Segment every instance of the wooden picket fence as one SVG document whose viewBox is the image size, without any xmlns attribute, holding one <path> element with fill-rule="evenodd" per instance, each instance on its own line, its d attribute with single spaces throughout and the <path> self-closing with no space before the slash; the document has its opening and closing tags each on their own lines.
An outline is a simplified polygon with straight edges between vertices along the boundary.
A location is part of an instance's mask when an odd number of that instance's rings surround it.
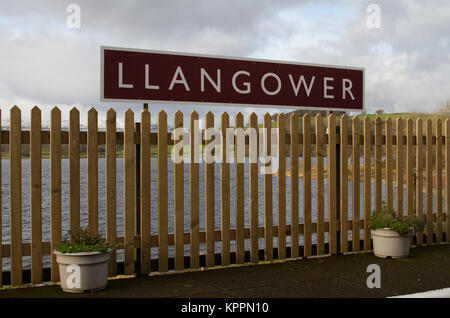
<svg viewBox="0 0 450 318">
<path fill-rule="evenodd" d="M 107 112 L 106 131 L 98 131 L 98 115 L 95 109 L 89 110 L 87 131 L 80 131 L 80 115 L 76 107 L 70 111 L 69 131 L 61 130 L 61 111 L 57 108 L 51 109 L 51 131 L 41 131 L 41 110 L 36 107 L 32 109 L 30 131 L 21 131 L 21 110 L 15 106 L 10 111 L 10 131 L 1 131 L 1 144 L 9 144 L 10 180 L 10 224 L 0 224 L 0 238 L 4 227 L 10 227 L 10 244 L 1 244 L 0 259 L 10 258 L 10 273 L 0 273 L 0 286 L 4 283 L 16 286 L 25 283 L 21 257 L 31 255 L 30 283 L 59 282 L 58 266 L 52 254 L 50 270 L 43 268 L 42 257 L 51 253 L 62 240 L 62 200 L 69 200 L 69 227 L 73 234 L 80 229 L 80 145 L 87 144 L 88 228 L 91 233 L 98 234 L 98 145 L 106 145 L 106 239 L 124 250 L 124 263 L 118 264 L 115 252 L 110 263 L 110 275 L 175 271 L 266 260 L 331 255 L 372 249 L 368 220 L 373 209 L 379 209 L 382 204 L 382 182 L 385 178 L 385 198 L 387 206 L 403 214 L 405 202 L 407 215 L 415 214 L 426 223 L 426 229 L 414 239 L 413 245 L 432 244 L 450 240 L 449 212 L 450 208 L 450 121 L 446 119 L 443 136 L 441 119 L 436 121 L 434 135 L 431 121 L 406 119 L 406 131 L 401 117 L 394 123 L 389 117 L 384 123 L 378 116 L 373 122 L 366 117 L 362 121 L 356 117 L 350 120 L 346 115 L 338 119 L 333 114 L 326 118 L 328 130 L 325 134 L 322 116 L 316 115 L 313 132 L 310 127 L 314 118 L 307 114 L 300 125 L 298 116 L 294 113 L 288 118 L 281 113 L 277 118 L 277 126 L 283 133 L 279 134 L 279 169 L 277 174 L 278 222 L 274 225 L 272 200 L 274 176 L 264 175 L 264 197 L 258 194 L 259 163 L 249 163 L 249 228 L 244 227 L 244 170 L 246 163 L 235 163 L 235 228 L 230 227 L 230 163 L 220 163 L 220 189 L 214 188 L 214 163 L 195 164 L 191 148 L 191 164 L 174 164 L 174 193 L 168 193 L 168 145 L 181 142 L 181 138 L 171 142 L 166 113 L 162 111 L 157 114 L 157 132 L 151 132 L 150 112 L 144 109 L 140 115 L 140 130 L 135 132 L 135 114 L 129 109 L 124 116 L 124 131 L 116 131 L 116 112 L 111 109 Z M 22 243 L 22 194 L 21 161 L 23 144 L 30 144 L 30 230 L 30 243 Z M 42 189 L 41 148 L 43 144 L 50 144 L 50 241 L 42 242 Z M 119 143 L 124 146 L 124 236 L 117 237 L 116 208 L 116 147 Z M 69 198 L 61 197 L 61 161 L 62 145 L 69 146 Z M 135 228 L 135 163 L 140 165 L 139 229 Z M 174 113 L 173 128 L 186 127 L 193 133 L 198 115 L 195 111 L 190 114 L 190 125 L 184 125 L 182 112 Z M 157 146 L 157 189 L 151 189 L 151 146 Z M 316 181 L 316 220 L 312 219 L 312 167 L 311 158 L 316 155 L 315 175 Z M 289 160 L 291 196 L 286 198 L 286 153 L 291 158 L 302 158 L 301 167 L 298 160 Z M 168 233 L 168 199 L 174 200 L 174 232 Z M 184 170 L 189 167 L 189 206 L 184 206 Z M 199 211 L 199 182 L 205 182 L 205 211 Z M 264 226 L 258 226 L 258 200 L 264 200 Z M 150 217 L 155 212 L 158 216 L 158 235 L 151 234 Z M 229 127 L 229 116 L 224 112 L 219 119 L 222 133 Z M 214 127 L 214 115 L 209 111 L 205 117 L 205 128 Z M 235 119 L 235 128 L 244 127 L 244 116 L 238 112 Z M 258 128 L 258 117 L 252 113 L 248 119 L 249 127 Z M 270 114 L 263 116 L 262 125 L 270 131 L 272 124 Z M 364 190 L 360 194 L 360 158 L 362 154 Z M 286 204 L 292 208 L 291 224 L 286 224 Z M 199 227 L 200 213 L 205 213 L 205 231 L 201 232 Z M 157 211 L 151 210 L 152 193 L 157 193 Z M 184 232 L 184 218 L 189 212 L 190 232 Z M 220 210 L 220 230 L 215 229 L 215 215 Z M 158 248 L 158 259 L 152 259 L 150 249 Z M 199 180 L 199 168 L 205 168 L 205 180 Z M 303 187 L 299 188 L 299 167 L 303 172 Z M 221 192 L 221 202 L 214 202 L 215 191 Z M 257 241 L 264 238 L 264 250 L 259 250 Z M 216 255 L 215 242 L 221 242 L 220 253 Z M 174 257 L 169 259 L 169 246 L 174 246 Z M 185 257 L 184 246 L 189 245 L 190 255 Z M 360 200 L 363 200 L 363 218 L 360 217 Z M 374 200 L 371 200 L 372 178 L 374 183 Z M 351 196 L 348 190 L 349 175 L 352 186 Z M 303 195 L 303 207 L 299 206 L 299 195 Z M 425 203 L 420 194 L 425 185 Z M 323 210 L 327 199 L 327 220 Z M 235 240 L 235 253 L 229 246 Z M 315 245 L 312 239 L 313 232 L 317 235 Z M 277 237 L 277 246 L 273 246 L 273 237 Z M 247 250 L 244 243 L 247 238 L 250 243 Z M 351 197 L 352 211 L 347 207 Z M 406 182 L 406 198 L 402 196 Z M 433 194 L 437 202 L 433 209 Z M 266 143 L 271 143 L 269 132 Z M 442 206 L 445 194 L 445 212 Z M 328 167 L 324 169 L 324 156 Z M 135 153 L 136 144 L 141 150 Z M 289 119 L 289 131 L 285 130 Z M 325 185 L 328 190 L 325 198 Z"/>
</svg>

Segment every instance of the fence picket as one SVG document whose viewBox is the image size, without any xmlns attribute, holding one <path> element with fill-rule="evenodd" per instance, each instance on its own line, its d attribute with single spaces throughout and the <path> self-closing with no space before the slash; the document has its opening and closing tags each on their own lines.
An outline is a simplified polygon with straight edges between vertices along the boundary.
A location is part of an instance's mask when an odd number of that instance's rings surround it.
<svg viewBox="0 0 450 318">
<path fill-rule="evenodd" d="M 106 224 L 106 239 L 110 244 L 115 245 L 116 243 L 116 170 L 116 112 L 112 109 L 107 110 L 106 125 Z M 109 276 L 115 276 L 117 273 L 117 254 L 115 250 L 113 250 L 110 257 L 109 268 Z"/>
<path fill-rule="evenodd" d="M 62 212 L 61 211 L 61 111 L 55 106 L 51 111 L 50 142 L 50 251 L 53 251 L 61 241 Z M 56 256 L 51 252 L 51 282 L 59 282 L 59 267 L 56 261 Z"/>
<path fill-rule="evenodd" d="M 22 192 L 21 171 L 22 167 L 21 162 L 21 110 L 15 105 L 10 112 L 10 253 L 11 275 L 11 286 L 18 286 L 22 284 L 22 202 Z"/>
<path fill-rule="evenodd" d="M 181 156 L 181 160 L 174 163 L 174 229 L 175 251 L 175 270 L 179 271 L 184 269 L 184 164 L 182 156 L 183 156 L 183 115 L 180 110 L 174 114 L 174 149 L 177 149 L 176 146 L 181 144 L 181 149 L 174 156 Z M 177 129 L 182 131 L 177 131 Z"/>
<path fill-rule="evenodd" d="M 414 149 L 413 148 L 413 123 L 411 119 L 412 118 L 408 118 L 406 122 L 406 181 L 406 211 L 408 216 L 414 215 L 413 214 L 414 201 L 413 194 L 414 194 L 413 187 L 413 159 L 414 161 L 413 153 Z"/>
<path fill-rule="evenodd" d="M 374 183 L 375 191 L 375 198 L 374 202 L 375 210 L 378 211 L 381 209 L 382 201 L 382 120 L 378 115 L 375 119 L 375 144 L 374 148 L 375 162 L 375 185 Z"/>
<path fill-rule="evenodd" d="M 225 266 L 230 264 L 230 179 L 229 154 L 229 150 L 227 146 L 228 139 L 227 132 L 229 125 L 229 115 L 225 112 L 220 116 L 221 124 L 221 265 Z"/>
<path fill-rule="evenodd" d="M 151 246 L 150 242 L 151 228 L 151 153 L 150 139 L 151 119 L 150 112 L 145 108 L 141 113 L 141 120 L 140 161 L 140 221 L 140 233 L 141 237 L 140 252 L 140 270 L 141 274 L 149 274 L 151 270 Z"/>
<path fill-rule="evenodd" d="M 299 152 L 299 142 L 298 138 L 299 130 L 299 119 L 297 114 L 293 113 L 290 117 L 290 161 L 291 183 L 291 257 L 295 258 L 299 257 L 299 226 L 298 228 L 299 220 L 299 189 L 298 174 Z"/>
<path fill-rule="evenodd" d="M 397 215 L 404 215 L 403 208 L 403 186 L 404 182 L 403 175 L 403 168 L 404 154 L 403 147 L 404 149 L 403 142 L 403 121 L 401 118 L 397 118 L 396 123 L 396 184 L 396 209 Z"/>
<path fill-rule="evenodd" d="M 309 114 L 305 114 L 303 117 L 303 205 L 304 227 L 304 256 L 307 257 L 312 255 L 311 221 L 312 223 L 311 214 L 311 131 L 310 133 L 311 125 L 311 118 Z"/>
<path fill-rule="evenodd" d="M 426 244 L 430 246 L 433 242 L 433 199 L 433 189 L 432 170 L 433 166 L 432 157 L 432 122 L 430 118 L 426 122 L 426 225 Z"/>
<path fill-rule="evenodd" d="M 324 174 L 323 133 L 323 119 L 320 113 L 316 115 L 315 121 L 316 139 L 316 144 L 315 148 L 316 152 L 316 204 L 317 226 L 317 255 L 321 255 L 325 253 L 324 234 Z"/>
<path fill-rule="evenodd" d="M 348 118 L 346 115 L 342 115 L 340 123 L 340 157 L 340 194 L 340 247 L 341 253 L 348 253 L 348 186 Z"/>
<path fill-rule="evenodd" d="M 441 119 L 438 118 L 436 121 L 436 243 L 440 244 L 443 240 L 442 217 L 442 124 Z"/>
<path fill-rule="evenodd" d="M 71 235 L 70 240 L 73 241 L 72 235 L 76 236 L 79 232 L 80 228 L 80 121 L 79 112 L 76 108 L 72 108 L 69 117 L 69 222 L 69 226 Z"/>
<path fill-rule="evenodd" d="M 336 169 L 330 169 L 329 167 L 336 167 L 336 144 L 337 140 L 336 133 L 336 122 L 335 117 L 332 113 L 328 118 L 328 168 L 328 208 L 329 230 L 328 240 L 329 242 L 329 253 L 334 256 L 337 252 L 336 221 L 337 211 L 337 174 Z"/>
<path fill-rule="evenodd" d="M 450 243 L 450 119 L 446 119 L 445 122 L 445 200 L 446 220 L 446 241 Z"/>
<path fill-rule="evenodd" d="M 199 186 L 199 138 L 198 134 L 199 128 L 199 117 L 197 112 L 193 111 L 190 115 L 190 182 L 190 187 L 189 185 L 190 193 L 190 266 L 193 270 L 199 267 Z"/>
<path fill-rule="evenodd" d="M 422 119 L 418 118 L 416 122 L 416 145 L 417 143 L 416 152 L 416 176 L 417 180 L 416 187 L 416 212 L 417 218 L 421 221 L 423 221 L 423 126 Z M 423 231 L 421 231 L 416 234 L 416 245 L 421 246 L 423 242 Z"/>
<path fill-rule="evenodd" d="M 3 285 L 3 258 L 2 247 L 2 243 L 0 243 L 0 287 L 4 286 Z M 3 236 L 2 225 L 3 227 L 2 217 L 0 217 L 0 238 L 4 237 Z M 1 147 L 0 150 L 0 180 L 2 180 L 1 158 Z M 0 182 L 0 202 L 2 202 L 2 182 Z M 0 204 L 0 215 L 2 215 L 2 204 Z M 0 125 L 0 135 L 2 134 L 1 123 Z M 0 110 L 0 124 L 1 122 L 1 108 Z"/>
<path fill-rule="evenodd" d="M 31 220 L 31 280 L 32 284 L 38 284 L 42 283 L 42 248 L 41 244 L 42 238 L 42 192 L 41 169 L 41 112 L 38 107 L 34 107 L 31 111 L 30 144 L 30 174 L 31 204 L 30 208 Z"/>
<path fill-rule="evenodd" d="M 206 266 L 211 267 L 215 265 L 215 241 L 214 237 L 215 223 L 215 204 L 214 195 L 215 191 L 214 182 L 214 159 L 211 163 L 205 162 L 205 201 L 206 243 Z M 205 130 L 210 128 L 214 128 L 214 115 L 210 111 L 205 114 Z M 205 146 L 209 145 L 213 141 L 213 136 L 206 137 Z"/>
<path fill-rule="evenodd" d="M 236 191 L 235 198 L 235 206 L 236 228 L 236 263 L 240 264 L 244 263 L 244 196 L 244 164 L 243 162 L 244 158 L 244 154 L 241 150 L 241 158 L 239 158 L 239 137 L 237 134 L 235 141 L 235 187 Z M 235 118 L 235 123 L 236 129 L 243 129 L 244 123 L 243 115 L 239 111 Z"/>
<path fill-rule="evenodd" d="M 352 189 L 352 241 L 353 253 L 360 250 L 360 148 L 360 130 L 359 119 L 355 115 L 352 122 Z"/>
<path fill-rule="evenodd" d="M 371 237 L 370 233 L 369 224 L 371 212 L 371 183 L 372 179 L 371 162 L 371 123 L 369 117 L 365 116 L 363 125 L 364 135 L 364 150 L 363 148 L 364 156 L 364 191 L 363 196 L 364 194 L 364 250 L 371 250 Z"/>
<path fill-rule="evenodd" d="M 134 220 L 134 208 L 135 200 L 134 185 L 135 177 L 134 179 L 135 167 L 134 132 L 134 112 L 129 108 L 125 113 L 124 126 L 124 262 L 125 274 L 130 275 L 134 273 L 135 269 L 134 263 L 135 259 L 134 240 L 135 229 Z"/>
<path fill-rule="evenodd" d="M 285 120 L 284 114 L 280 113 L 277 117 L 278 133 L 278 192 L 278 241 L 278 259 L 286 259 L 286 159 Z"/>
<path fill-rule="evenodd" d="M 88 204 L 88 227 L 90 232 L 94 235 L 98 235 L 98 112 L 92 107 L 88 112 L 88 121 L 87 144 L 87 172 Z"/>
<path fill-rule="evenodd" d="M 256 145 L 249 145 L 250 147 L 249 173 L 250 177 L 249 179 L 250 197 L 250 261 L 254 263 L 259 262 L 258 233 L 258 166 L 258 155 L 257 151 L 258 147 L 258 127 L 257 116 L 254 112 L 249 117 L 249 127 L 254 130 L 253 140 L 256 141 Z M 251 152 L 256 150 L 255 155 Z"/>
<path fill-rule="evenodd" d="M 158 255 L 158 262 L 159 272 L 168 272 L 168 180 L 167 163 L 168 159 L 167 146 L 167 114 L 163 111 L 158 112 L 158 121 L 157 125 L 158 133 L 158 168 L 157 166 L 158 173 L 157 177 L 158 191 L 158 248 L 159 246 Z"/>
<path fill-rule="evenodd" d="M 264 246 L 265 260 L 269 261 L 273 260 L 273 223 L 272 190 L 272 174 L 266 173 L 264 175 Z M 265 148 L 265 153 L 269 159 L 271 155 L 271 118 L 270 114 L 266 113 L 263 118 L 264 137 L 263 144 Z M 264 168 L 268 168 L 271 163 L 266 162 Z"/>
<path fill-rule="evenodd" d="M 393 158 L 392 133 L 392 120 L 388 117 L 385 123 L 386 145 L 386 170 L 385 174 L 386 178 L 385 182 L 386 200 L 386 204 L 388 209 L 393 209 L 393 162 L 392 164 Z"/>
</svg>

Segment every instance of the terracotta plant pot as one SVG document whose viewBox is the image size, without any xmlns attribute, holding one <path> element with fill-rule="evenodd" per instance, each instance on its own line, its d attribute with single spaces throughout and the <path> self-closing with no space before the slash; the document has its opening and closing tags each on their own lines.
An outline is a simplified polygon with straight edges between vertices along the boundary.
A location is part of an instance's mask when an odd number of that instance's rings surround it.
<svg viewBox="0 0 450 318">
<path fill-rule="evenodd" d="M 54 250 L 59 267 L 61 288 L 66 292 L 79 293 L 87 291 L 95 291 L 104 289 L 107 285 L 108 271 L 108 264 L 110 257 L 110 251 L 104 252 L 63 253 Z"/>
<path fill-rule="evenodd" d="M 395 231 L 391 230 L 388 228 L 381 229 L 371 230 L 373 241 L 374 255 L 380 257 L 385 258 L 389 257 L 396 258 L 403 258 L 408 257 L 409 253 L 410 245 L 410 234 L 402 235 Z"/>
</svg>

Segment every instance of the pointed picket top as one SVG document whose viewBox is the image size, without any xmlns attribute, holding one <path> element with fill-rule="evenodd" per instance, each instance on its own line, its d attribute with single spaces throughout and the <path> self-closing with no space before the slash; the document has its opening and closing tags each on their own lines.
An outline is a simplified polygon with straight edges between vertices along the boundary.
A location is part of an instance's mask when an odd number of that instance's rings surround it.
<svg viewBox="0 0 450 318">
<path fill-rule="evenodd" d="M 249 117 L 249 126 L 255 128 L 257 128 L 258 124 L 258 120 L 257 116 L 255 112 L 252 112 Z"/>
<path fill-rule="evenodd" d="M 364 118 L 364 125 L 366 125 L 370 124 L 370 118 L 366 115 Z"/>
<path fill-rule="evenodd" d="M 269 128 L 270 130 L 271 126 L 271 123 L 272 119 L 270 114 L 269 113 L 265 113 L 263 116 L 263 127 L 265 128 Z"/>
<path fill-rule="evenodd" d="M 97 114 L 98 113 L 96 109 L 93 107 L 92 106 L 88 112 L 88 116 L 90 114 Z"/>
<path fill-rule="evenodd" d="M 106 113 L 108 117 L 109 116 L 110 116 L 114 115 L 115 117 L 116 113 L 115 110 L 113 108 L 109 108 Z"/>
<path fill-rule="evenodd" d="M 310 120 L 311 117 L 309 113 L 305 113 L 307 114 L 304 114 L 303 119 L 304 123 L 306 120 Z"/>
<path fill-rule="evenodd" d="M 345 114 L 343 114 L 340 119 L 341 121 L 342 122 L 348 120 L 348 116 Z"/>
<path fill-rule="evenodd" d="M 214 116 L 212 112 L 210 111 L 208 111 L 205 115 L 205 128 L 209 128 L 214 127 Z"/>
<path fill-rule="evenodd" d="M 375 121 L 375 125 L 381 125 L 382 123 L 381 117 L 380 116 L 376 116 Z"/>
<path fill-rule="evenodd" d="M 157 121 L 157 125 L 158 131 L 162 129 L 162 130 L 166 130 L 167 128 L 167 115 L 165 111 L 163 110 L 161 110 L 158 114 Z"/>
<path fill-rule="evenodd" d="M 235 117 L 235 126 L 238 127 L 243 127 L 244 123 L 244 117 L 242 113 L 240 112 L 238 112 Z"/>
<path fill-rule="evenodd" d="M 298 114 L 296 112 L 292 112 L 294 113 L 291 113 L 290 118 L 291 121 L 295 121 L 297 120 L 298 122 Z"/>
<path fill-rule="evenodd" d="M 10 110 L 10 114 L 19 114 L 19 115 L 21 114 L 21 110 L 20 109 L 17 105 L 14 105 Z"/>
<path fill-rule="evenodd" d="M 406 121 L 407 126 L 410 126 L 411 124 L 411 128 L 413 123 L 413 122 L 411 118 L 409 116 Z"/>
<path fill-rule="evenodd" d="M 223 112 L 220 117 L 222 122 L 224 120 L 229 120 L 229 114 L 227 112 Z"/>
<path fill-rule="evenodd" d="M 70 115 L 75 114 L 79 114 L 79 110 L 75 107 L 73 107 L 69 112 Z"/>
<path fill-rule="evenodd" d="M 422 118 L 418 118 L 416 121 L 416 124 L 422 125 L 423 121 Z"/>
<path fill-rule="evenodd" d="M 396 121 L 396 123 L 401 125 L 402 123 L 403 125 L 403 119 L 400 117 L 398 117 Z"/>
<path fill-rule="evenodd" d="M 177 110 L 174 115 L 174 128 L 183 128 L 183 113 L 179 110 Z"/>
<path fill-rule="evenodd" d="M 134 116 L 134 112 L 129 108 L 125 111 L 125 116 Z"/>
<path fill-rule="evenodd" d="M 38 113 L 36 112 L 40 113 L 41 111 L 39 107 L 38 106 L 34 106 L 31 110 L 31 113 Z"/>
<path fill-rule="evenodd" d="M 150 118 L 150 113 L 148 109 L 149 108 L 144 108 L 143 110 L 142 108 L 141 115 L 141 122 L 145 122 L 143 121 L 146 120 Z"/>
<path fill-rule="evenodd" d="M 124 127 L 125 131 L 130 130 L 134 130 L 134 113 L 131 109 L 127 109 L 125 112 L 124 117 Z"/>
<path fill-rule="evenodd" d="M 191 119 L 193 116 L 198 118 L 198 116 L 199 116 L 197 111 L 193 110 L 194 111 L 191 111 L 190 115 Z"/>
<path fill-rule="evenodd" d="M 386 123 L 391 123 L 392 121 L 391 117 L 387 117 L 386 119 Z"/>
<path fill-rule="evenodd" d="M 284 113 L 279 113 L 277 116 L 277 120 L 281 120 L 279 119 L 284 120 L 285 118 L 285 117 Z"/>
<path fill-rule="evenodd" d="M 56 106 L 54 106 L 51 110 L 51 114 L 60 113 L 61 113 L 61 110 Z"/>
<path fill-rule="evenodd" d="M 167 118 L 167 113 L 163 110 L 162 110 L 158 113 L 158 117 L 160 118 L 164 118 L 163 117 Z"/>
<path fill-rule="evenodd" d="M 322 115 L 319 113 L 321 112 L 317 113 L 315 117 L 317 121 L 318 120 L 322 118 Z"/>
<path fill-rule="evenodd" d="M 225 127 L 227 128 L 229 124 L 229 114 L 227 112 L 223 112 L 220 117 L 221 125 L 221 127 L 227 126 Z M 223 132 L 224 134 L 226 133 L 224 132 Z"/>
</svg>

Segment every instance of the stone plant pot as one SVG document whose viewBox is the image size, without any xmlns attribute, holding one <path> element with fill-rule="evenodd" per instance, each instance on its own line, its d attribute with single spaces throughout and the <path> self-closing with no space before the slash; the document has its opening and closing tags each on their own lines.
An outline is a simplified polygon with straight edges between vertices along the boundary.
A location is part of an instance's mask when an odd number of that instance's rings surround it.
<svg viewBox="0 0 450 318">
<path fill-rule="evenodd" d="M 373 249 L 375 256 L 385 258 L 389 257 L 396 258 L 404 258 L 408 257 L 409 253 L 410 245 L 410 234 L 402 235 L 395 231 L 391 230 L 388 228 L 379 229 L 373 230 L 371 232 L 373 240 Z"/>
<path fill-rule="evenodd" d="M 94 252 L 72 253 L 62 253 L 55 250 L 56 259 L 59 265 L 60 279 L 61 288 L 66 292 L 79 293 L 87 291 L 96 291 L 104 289 L 107 285 L 108 271 L 108 264 L 110 257 L 110 250 L 106 252 Z"/>
</svg>

